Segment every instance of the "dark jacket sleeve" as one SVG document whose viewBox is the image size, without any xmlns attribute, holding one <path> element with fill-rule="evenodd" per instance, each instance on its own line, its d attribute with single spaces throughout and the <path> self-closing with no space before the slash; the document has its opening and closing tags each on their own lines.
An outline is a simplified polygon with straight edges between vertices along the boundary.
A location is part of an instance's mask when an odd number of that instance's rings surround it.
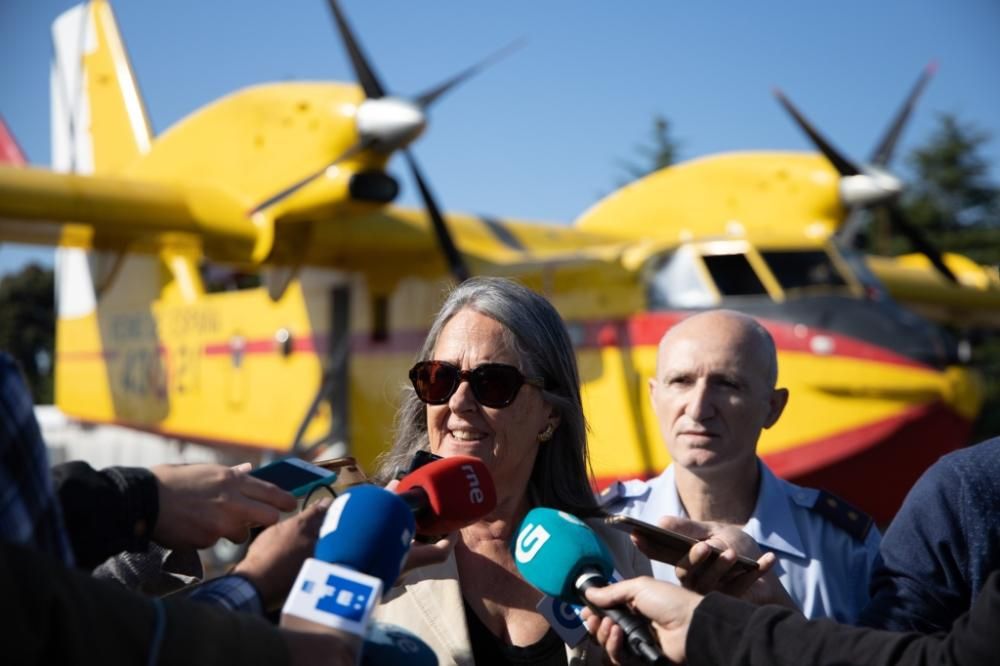
<svg viewBox="0 0 1000 666">
<path fill-rule="evenodd" d="M 970 609 L 974 594 L 967 574 L 971 544 L 973 552 L 977 544 L 968 542 L 978 537 L 979 530 L 969 530 L 961 515 L 962 481 L 943 460 L 928 469 L 912 488 L 883 538 L 878 559 L 870 583 L 870 600 L 856 624 L 881 629 L 930 633 L 948 630 L 956 618 Z"/>
<path fill-rule="evenodd" d="M 4 619 L 4 632 L 3 663 L 22 664 L 98 664 L 103 665 L 156 663 L 160 665 L 219 664 L 280 666 L 290 661 L 286 645 L 279 631 L 261 619 L 245 613 L 229 612 L 180 598 L 153 600 L 127 591 L 115 584 L 96 580 L 79 571 L 70 570 L 46 555 L 8 543 L 0 543 L 0 615 Z M 149 658 L 161 635 L 155 661 Z"/>
<path fill-rule="evenodd" d="M 898 633 L 841 625 L 829 620 L 808 620 L 791 610 L 774 606 L 757 607 L 717 593 L 709 594 L 697 607 L 688 633 L 686 648 L 688 662 L 694 666 L 702 664 L 759 664 L 824 666 L 836 664 L 951 665 L 971 666 L 995 664 L 1000 649 L 1000 572 L 994 572 L 969 612 L 959 619 L 948 634 L 925 635 L 914 633 Z"/>
<path fill-rule="evenodd" d="M 158 515 L 158 488 L 156 479 L 148 469 L 139 468 L 113 467 L 98 471 L 83 462 L 70 462 L 53 467 L 52 472 L 54 486 L 63 514 L 65 524 L 78 566 L 90 570 L 102 563 L 109 557 L 123 551 L 140 552 L 146 549 Z"/>
</svg>

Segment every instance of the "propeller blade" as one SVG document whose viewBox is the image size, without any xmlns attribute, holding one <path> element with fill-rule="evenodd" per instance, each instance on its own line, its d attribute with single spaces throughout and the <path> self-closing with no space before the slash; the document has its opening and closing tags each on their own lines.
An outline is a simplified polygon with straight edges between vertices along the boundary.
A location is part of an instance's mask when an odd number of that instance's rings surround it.
<svg viewBox="0 0 1000 666">
<path fill-rule="evenodd" d="M 937 63 L 933 61 L 927 65 L 910 92 L 881 141 L 872 154 L 868 163 L 884 167 L 891 161 L 896 145 L 901 134 L 915 105 L 929 81 L 937 71 Z"/>
<path fill-rule="evenodd" d="M 940 252 L 919 228 L 909 223 L 902 210 L 896 202 L 886 204 L 888 211 L 890 223 L 894 230 L 906 237 L 912 244 L 916 250 L 925 256 L 940 274 L 953 283 L 958 284 L 959 282 L 957 278 L 944 262 Z"/>
<path fill-rule="evenodd" d="M 434 103 L 441 96 L 452 88 L 478 73 L 484 69 L 512 53 L 526 44 L 526 39 L 522 38 L 509 44 L 447 80 L 417 96 L 413 100 L 421 109 L 425 109 Z"/>
<path fill-rule="evenodd" d="M 404 150 L 403 153 L 414 177 L 423 199 L 441 250 L 445 257 L 450 271 L 456 282 L 461 283 L 470 277 L 470 273 L 463 259 L 454 242 L 443 217 L 430 190 L 425 181 L 413 155 L 410 150 Z"/>
<path fill-rule="evenodd" d="M 832 146 L 798 110 L 779 88 L 775 88 L 774 93 L 779 102 L 793 118 L 800 127 L 810 138 L 814 144 L 832 164 L 842 176 L 858 175 L 863 172 L 845 156 Z"/>
<path fill-rule="evenodd" d="M 331 167 L 365 150 L 371 146 L 372 141 L 360 141 L 350 147 L 338 157 L 321 168 L 309 174 L 263 201 L 249 210 L 249 214 L 252 215 L 288 197 L 321 176 Z"/>
<path fill-rule="evenodd" d="M 364 54 L 336 0 L 327 0 L 344 43 L 359 83 L 362 87 L 367 98 L 380 98 L 386 95 L 385 88 L 382 86 Z"/>
</svg>

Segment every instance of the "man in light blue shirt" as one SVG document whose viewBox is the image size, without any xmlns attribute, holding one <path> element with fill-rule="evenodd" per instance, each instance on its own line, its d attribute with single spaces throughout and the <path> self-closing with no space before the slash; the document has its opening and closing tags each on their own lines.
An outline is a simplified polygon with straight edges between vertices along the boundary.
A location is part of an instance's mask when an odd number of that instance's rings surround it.
<svg viewBox="0 0 1000 666">
<path fill-rule="evenodd" d="M 650 398 L 673 463 L 656 479 L 613 484 L 602 495 L 601 502 L 607 512 L 627 514 L 653 524 L 666 515 L 738 525 L 765 550 L 774 552 L 779 560 L 775 570 L 783 586 L 807 617 L 832 617 L 841 622 L 853 622 L 868 599 L 867 587 L 880 538 L 869 517 L 821 490 L 800 487 L 775 477 L 755 453 L 761 431 L 776 424 L 788 400 L 788 389 L 776 388 L 777 358 L 773 339 L 757 321 L 740 313 L 721 310 L 694 315 L 670 329 L 660 342 L 656 376 L 649 381 Z M 654 562 L 654 576 L 676 582 L 672 565 Z"/>
</svg>

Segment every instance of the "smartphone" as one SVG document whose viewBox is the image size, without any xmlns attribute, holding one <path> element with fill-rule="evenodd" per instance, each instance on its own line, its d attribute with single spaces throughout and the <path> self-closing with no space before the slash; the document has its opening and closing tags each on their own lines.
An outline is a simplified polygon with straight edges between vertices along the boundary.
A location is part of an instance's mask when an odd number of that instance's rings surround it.
<svg viewBox="0 0 1000 666">
<path fill-rule="evenodd" d="M 639 534 L 663 550 L 666 556 L 665 562 L 676 565 L 699 540 L 680 533 L 664 529 L 629 516 L 615 515 L 604 518 L 606 524 L 631 534 Z M 740 573 L 757 570 L 759 566 L 755 560 L 743 556 L 739 556 L 734 566 Z M 714 560 L 722 551 L 712 545 L 713 554 L 709 561 Z"/>
<path fill-rule="evenodd" d="M 401 479 L 428 463 L 443 459 L 441 455 L 434 454 L 427 450 L 421 449 L 416 452 L 411 460 L 409 467 L 405 471 L 401 470 L 397 475 L 397 479 Z"/>
<path fill-rule="evenodd" d="M 312 464 L 335 473 L 337 477 L 331 487 L 335 496 L 350 487 L 371 482 L 361 467 L 353 457 L 345 456 L 343 457 L 316 461 Z"/>
<path fill-rule="evenodd" d="M 337 479 L 337 473 L 297 458 L 285 458 L 251 471 L 250 475 L 273 484 L 297 497 L 306 496 L 314 487 L 331 484 Z"/>
</svg>

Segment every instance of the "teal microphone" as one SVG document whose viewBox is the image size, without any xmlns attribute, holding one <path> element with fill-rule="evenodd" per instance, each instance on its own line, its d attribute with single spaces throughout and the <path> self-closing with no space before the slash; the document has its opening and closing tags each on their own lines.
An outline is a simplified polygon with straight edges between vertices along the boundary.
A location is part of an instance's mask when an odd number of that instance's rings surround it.
<svg viewBox="0 0 1000 666">
<path fill-rule="evenodd" d="M 651 633 L 647 622 L 624 607 L 598 608 L 588 603 L 583 592 L 593 587 L 602 587 L 607 585 L 614 569 L 612 559 L 607 549 L 590 527 L 573 515 L 550 508 L 534 508 L 526 515 L 522 522 L 513 546 L 513 553 L 518 570 L 527 581 L 545 594 L 569 603 L 585 603 L 597 614 L 609 617 L 623 629 L 629 647 L 635 655 L 652 664 L 669 664 Z"/>
</svg>

